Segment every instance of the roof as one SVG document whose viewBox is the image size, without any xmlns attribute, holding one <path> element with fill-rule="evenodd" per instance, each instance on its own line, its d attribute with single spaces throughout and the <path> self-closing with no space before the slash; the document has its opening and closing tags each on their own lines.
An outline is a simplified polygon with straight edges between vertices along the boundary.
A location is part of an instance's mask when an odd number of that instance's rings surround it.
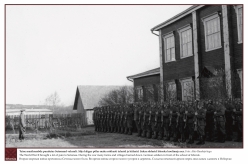
<svg viewBox="0 0 248 164">
<path fill-rule="evenodd" d="M 187 15 L 192 13 L 194 11 L 204 6 L 205 5 L 194 5 L 192 6 L 178 14 L 171 18 L 167 20 L 166 21 L 159 24 L 151 29 L 151 31 L 157 31 L 166 26 L 182 18 Z"/>
<path fill-rule="evenodd" d="M 160 74 L 160 67 L 153 69 L 148 71 L 133 75 L 127 77 L 127 79 L 134 79 L 142 77 L 144 77 L 152 75 Z"/>
<path fill-rule="evenodd" d="M 75 98 L 74 103 L 73 110 L 77 110 L 78 99 L 80 95 L 80 99 L 81 98 L 83 104 L 83 108 L 87 110 L 88 109 L 92 109 L 97 106 L 102 97 L 109 92 L 113 90 L 121 88 L 123 86 L 79 86 L 81 85 L 77 86 Z"/>
</svg>

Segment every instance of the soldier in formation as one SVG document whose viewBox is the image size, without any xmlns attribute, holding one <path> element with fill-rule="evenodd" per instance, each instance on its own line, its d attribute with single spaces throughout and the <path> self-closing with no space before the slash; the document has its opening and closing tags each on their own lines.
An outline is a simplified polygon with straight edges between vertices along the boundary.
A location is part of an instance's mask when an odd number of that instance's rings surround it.
<svg viewBox="0 0 248 164">
<path fill-rule="evenodd" d="M 149 138 L 167 141 L 180 142 L 187 142 L 187 144 L 193 144 L 194 140 L 198 140 L 197 145 L 201 145 L 205 144 L 205 140 L 212 142 L 219 142 L 223 143 L 227 140 L 229 141 L 233 140 L 238 142 L 242 142 L 243 130 L 243 114 L 242 110 L 243 106 L 241 101 L 239 99 L 233 100 L 230 99 L 226 100 L 203 100 L 194 102 L 190 101 L 186 102 L 176 101 L 165 102 L 161 103 L 157 102 L 138 103 L 121 105 L 117 105 L 98 107 L 94 108 L 93 120 L 95 125 L 95 131 L 100 132 L 115 133 L 119 133 L 128 135 L 132 135 L 134 130 L 137 130 L 137 137 Z M 233 130 L 236 129 L 237 136 L 235 137 Z"/>
</svg>

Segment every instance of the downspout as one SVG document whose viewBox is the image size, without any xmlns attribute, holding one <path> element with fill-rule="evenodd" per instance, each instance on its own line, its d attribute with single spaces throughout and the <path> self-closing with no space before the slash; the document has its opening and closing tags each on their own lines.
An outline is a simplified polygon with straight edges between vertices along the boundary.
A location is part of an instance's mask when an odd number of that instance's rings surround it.
<svg viewBox="0 0 248 164">
<path fill-rule="evenodd" d="M 157 36 L 160 36 L 158 34 L 154 33 L 153 29 L 151 29 L 151 33 Z"/>
</svg>

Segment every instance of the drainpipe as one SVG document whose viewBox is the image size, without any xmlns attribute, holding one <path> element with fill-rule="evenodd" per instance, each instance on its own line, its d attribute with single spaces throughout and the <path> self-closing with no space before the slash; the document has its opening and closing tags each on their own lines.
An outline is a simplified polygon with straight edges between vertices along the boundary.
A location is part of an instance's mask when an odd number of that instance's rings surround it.
<svg viewBox="0 0 248 164">
<path fill-rule="evenodd" d="M 154 33 L 153 29 L 151 29 L 151 33 L 157 36 L 160 36 L 158 34 Z"/>
</svg>

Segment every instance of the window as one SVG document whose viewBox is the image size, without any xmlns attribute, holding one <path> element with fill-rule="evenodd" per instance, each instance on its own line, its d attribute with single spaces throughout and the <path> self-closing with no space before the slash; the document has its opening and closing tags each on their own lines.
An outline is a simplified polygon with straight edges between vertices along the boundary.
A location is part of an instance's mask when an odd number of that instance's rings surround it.
<svg viewBox="0 0 248 164">
<path fill-rule="evenodd" d="M 175 61 L 175 46 L 174 35 L 173 33 L 169 33 L 171 34 L 166 34 L 168 35 L 164 36 L 164 48 L 165 58 L 165 62 L 174 61 Z"/>
<path fill-rule="evenodd" d="M 190 78 L 188 79 L 186 79 L 180 80 L 182 88 L 182 100 L 185 101 L 193 101 L 194 99 L 194 84 L 192 79 Z"/>
<path fill-rule="evenodd" d="M 242 43 L 243 37 L 243 9 L 242 5 L 239 5 L 235 6 L 235 8 L 237 16 L 238 35 L 238 43 Z"/>
<path fill-rule="evenodd" d="M 206 51 L 208 51 L 216 49 L 221 48 L 221 40 L 220 23 L 220 19 L 218 13 L 216 13 L 212 15 L 204 18 L 203 19 L 205 34 L 205 43 Z"/>
<path fill-rule="evenodd" d="M 143 101 L 143 91 L 142 87 L 138 87 L 137 90 L 137 95 L 138 101 Z"/>
<path fill-rule="evenodd" d="M 187 26 L 182 28 L 178 30 L 180 38 L 180 54 L 181 58 L 182 58 L 186 57 L 191 56 L 193 55 L 192 46 L 192 30 L 190 26 L 191 25 L 187 25 Z"/>
<path fill-rule="evenodd" d="M 154 98 L 155 94 L 154 96 L 154 88 L 152 86 L 148 86 L 147 88 L 146 86 L 146 98 L 148 102 L 154 102 L 155 101 Z"/>
<path fill-rule="evenodd" d="M 174 81 L 172 82 L 170 82 L 166 84 L 166 90 L 167 88 L 166 95 L 166 99 L 169 100 L 176 100 L 177 95 L 176 84 Z"/>
</svg>

